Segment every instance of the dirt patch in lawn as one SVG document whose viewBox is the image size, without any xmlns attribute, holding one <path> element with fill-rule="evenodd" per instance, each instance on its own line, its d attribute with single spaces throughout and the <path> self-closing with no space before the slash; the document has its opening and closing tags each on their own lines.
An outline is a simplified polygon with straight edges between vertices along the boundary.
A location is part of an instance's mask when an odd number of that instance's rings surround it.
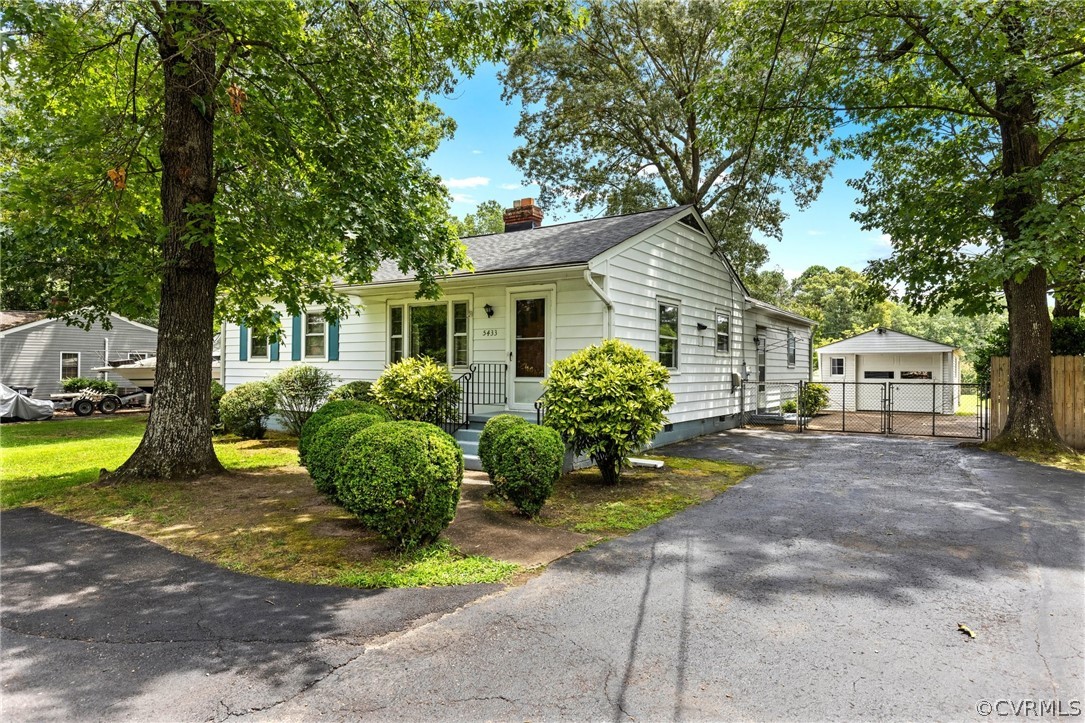
<svg viewBox="0 0 1085 723">
<path fill-rule="evenodd" d="M 470 474 L 463 487 L 457 517 L 434 547 L 400 554 L 341 508 L 328 502 L 315 488 L 305 469 L 294 466 L 241 472 L 185 483 L 136 483 L 114 486 L 82 485 L 45 500 L 41 506 L 57 514 L 142 536 L 177 552 L 203 559 L 236 571 L 294 582 L 370 587 L 448 585 L 519 580 L 552 561 L 598 541 L 640 529 L 693 504 L 709 499 L 752 472 L 750 467 L 668 457 L 664 470 L 634 470 L 618 486 L 604 487 L 593 469 L 564 476 L 540 516 L 531 521 L 500 500 L 493 499 L 484 476 Z"/>
</svg>

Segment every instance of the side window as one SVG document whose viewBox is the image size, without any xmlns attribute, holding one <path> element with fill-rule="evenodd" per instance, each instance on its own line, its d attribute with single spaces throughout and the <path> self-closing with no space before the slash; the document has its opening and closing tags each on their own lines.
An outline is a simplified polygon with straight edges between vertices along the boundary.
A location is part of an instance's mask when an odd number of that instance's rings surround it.
<svg viewBox="0 0 1085 723">
<path fill-rule="evenodd" d="M 677 369 L 679 356 L 678 326 L 679 322 L 679 305 L 669 302 L 659 302 L 658 307 L 658 338 L 659 362 L 669 369 Z"/>
<path fill-rule="evenodd" d="M 844 358 L 840 357 L 832 357 L 830 360 L 830 375 L 835 376 L 844 376 Z"/>
<path fill-rule="evenodd" d="M 787 364 L 789 368 L 796 366 L 796 349 L 797 345 L 795 333 L 789 330 L 787 337 Z"/>
<path fill-rule="evenodd" d="M 404 308 L 401 306 L 390 307 L 389 359 L 392 364 L 402 360 L 404 355 Z"/>
<path fill-rule="evenodd" d="M 61 352 L 61 380 L 80 377 L 80 354 L 77 352 Z"/>
<path fill-rule="evenodd" d="M 304 358 L 324 358 L 326 354 L 326 325 L 323 313 L 307 313 L 305 317 L 304 334 Z"/>
<path fill-rule="evenodd" d="M 453 314 L 453 323 L 452 328 L 453 342 L 453 366 L 467 366 L 468 362 L 468 306 L 466 302 L 456 302 L 452 304 Z"/>
<path fill-rule="evenodd" d="M 251 340 L 250 358 L 264 359 L 268 359 L 269 342 L 268 337 L 258 337 L 254 335 Z"/>
<path fill-rule="evenodd" d="M 729 325 L 730 319 L 729 315 L 724 312 L 716 310 L 715 314 L 716 320 L 716 352 L 721 353 L 725 353 L 729 351 Z"/>
</svg>

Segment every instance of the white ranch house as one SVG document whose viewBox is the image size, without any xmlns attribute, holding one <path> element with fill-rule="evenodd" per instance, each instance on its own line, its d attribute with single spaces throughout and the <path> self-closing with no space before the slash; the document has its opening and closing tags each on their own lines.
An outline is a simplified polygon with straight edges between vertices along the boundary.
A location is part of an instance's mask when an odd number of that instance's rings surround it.
<svg viewBox="0 0 1085 723">
<path fill-rule="evenodd" d="M 960 401 L 961 350 L 952 346 L 885 328 L 877 328 L 849 338 L 817 348 L 819 379 L 830 388 L 830 409 L 850 411 L 880 411 L 882 406 L 882 390 L 886 384 L 893 386 L 895 411 L 954 414 Z"/>
<path fill-rule="evenodd" d="M 611 336 L 637 345 L 670 368 L 675 403 L 668 414 L 670 423 L 655 441 L 662 444 L 738 425 L 742 410 L 740 381 L 809 381 L 812 321 L 752 298 L 712 238 L 698 212 L 691 205 L 542 227 L 542 210 L 527 198 L 505 213 L 506 232 L 463 239 L 476 271 L 452 274 L 441 281 L 443 297 L 436 301 L 415 299 L 418 284 L 389 261 L 381 265 L 370 284 L 340 288 L 354 300 L 359 311 L 336 326 L 326 324 L 318 307 L 287 321 L 280 345 L 253 336 L 241 325 L 224 326 L 222 360 L 225 387 L 261 379 L 298 362 L 323 366 L 346 381 L 376 379 L 388 364 L 411 354 L 444 359 L 455 377 L 471 374 L 472 428 L 492 414 L 511 410 L 535 419 L 535 405 L 552 362 Z M 477 428 L 457 432 L 472 467 Z"/>
</svg>

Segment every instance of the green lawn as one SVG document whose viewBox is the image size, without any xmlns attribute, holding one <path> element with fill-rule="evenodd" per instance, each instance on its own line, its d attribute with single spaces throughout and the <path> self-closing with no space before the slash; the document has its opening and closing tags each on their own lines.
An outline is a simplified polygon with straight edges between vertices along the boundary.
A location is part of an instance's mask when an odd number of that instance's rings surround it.
<svg viewBox="0 0 1085 723">
<path fill-rule="evenodd" d="M 978 397 L 976 394 L 960 394 L 959 404 L 956 411 L 956 416 L 972 416 L 977 413 Z"/>
<path fill-rule="evenodd" d="M 17 506 L 52 496 L 66 488 L 94 481 L 102 469 L 116 469 L 138 446 L 146 424 L 146 415 L 126 415 L 106 416 L 96 415 L 90 418 L 2 425 L 0 429 L 0 507 Z M 253 469 L 297 464 L 296 448 L 283 439 L 247 440 L 226 436 L 215 440 L 215 447 L 220 460 L 228 469 Z"/>
</svg>

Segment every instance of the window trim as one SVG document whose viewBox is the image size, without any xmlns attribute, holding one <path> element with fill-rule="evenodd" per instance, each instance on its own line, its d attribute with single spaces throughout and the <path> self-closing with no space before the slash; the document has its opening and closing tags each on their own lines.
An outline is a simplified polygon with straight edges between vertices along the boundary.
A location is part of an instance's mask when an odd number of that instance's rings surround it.
<svg viewBox="0 0 1085 723">
<path fill-rule="evenodd" d="M 448 303 L 448 365 L 450 369 L 464 369 L 469 367 L 471 363 L 471 304 L 466 299 L 462 300 L 450 299 Z M 456 338 L 462 336 L 465 341 L 465 359 L 463 364 L 457 364 L 455 344 Z M 462 333 L 456 332 L 455 327 L 456 318 L 455 313 L 457 305 L 462 305 L 464 309 L 465 327 Z"/>
<path fill-rule="evenodd" d="M 731 336 L 731 313 L 719 309 L 714 309 L 715 321 L 715 353 L 722 356 L 730 354 L 731 350 L 730 340 Z M 720 336 L 719 327 L 720 317 L 724 317 L 727 320 L 726 347 L 723 351 L 719 349 L 719 344 Z"/>
<path fill-rule="evenodd" d="M 846 373 L 846 368 L 845 357 L 841 356 L 837 357 L 829 356 L 829 363 L 830 369 L 828 374 L 832 377 L 843 377 Z M 841 370 L 839 374 L 833 371 L 833 361 L 840 361 Z"/>
<path fill-rule="evenodd" d="M 302 316 L 302 320 L 301 329 L 302 333 L 301 346 L 301 361 L 327 361 L 328 353 L 328 341 L 329 333 L 328 329 L 329 325 L 323 309 L 314 309 L 312 310 L 306 310 Z M 307 340 L 310 335 L 308 331 L 309 321 L 309 316 L 320 314 L 323 324 L 323 333 L 322 331 L 323 342 L 322 353 L 319 355 L 309 355 L 307 352 Z"/>
<path fill-rule="evenodd" d="M 81 352 L 66 352 L 62 351 L 60 354 L 60 360 L 59 379 L 61 382 L 71 378 L 80 378 L 82 373 L 81 356 Z M 76 356 L 76 373 L 74 377 L 64 377 L 64 359 L 65 355 L 74 355 Z"/>
<path fill-rule="evenodd" d="M 796 367 L 797 353 L 797 337 L 792 329 L 787 329 L 786 350 L 787 368 L 792 369 Z"/>
<path fill-rule="evenodd" d="M 407 341 L 406 339 L 407 317 L 408 312 L 406 304 L 400 303 L 388 303 L 386 335 L 386 360 L 388 364 L 396 363 L 408 357 Z M 399 334 L 393 334 L 393 321 L 392 317 L 394 309 L 399 309 L 401 313 Z M 393 359 L 393 349 L 392 340 L 397 337 L 400 341 L 400 359 Z"/>
<path fill-rule="evenodd" d="M 665 338 L 674 338 L 674 367 L 665 367 L 673 374 L 679 373 L 681 368 L 681 333 L 682 305 L 680 301 L 664 297 L 656 297 L 656 342 L 657 346 L 656 353 L 657 359 L 662 365 L 660 341 Z M 663 337 L 661 333 L 662 329 L 662 309 L 664 305 L 674 307 L 676 311 L 675 322 L 675 337 Z"/>
</svg>

